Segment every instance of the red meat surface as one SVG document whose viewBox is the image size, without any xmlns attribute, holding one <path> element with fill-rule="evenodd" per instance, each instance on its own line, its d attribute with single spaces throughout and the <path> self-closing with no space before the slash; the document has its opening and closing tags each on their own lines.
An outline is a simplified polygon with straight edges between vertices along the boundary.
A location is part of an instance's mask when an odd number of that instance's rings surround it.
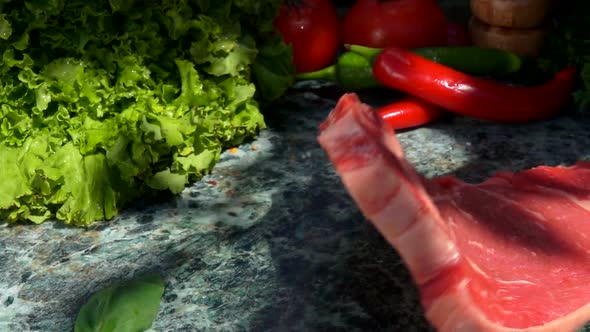
<svg viewBox="0 0 590 332">
<path fill-rule="evenodd" d="M 321 126 L 318 141 L 332 162 L 349 193 L 365 216 L 400 254 L 419 288 L 426 317 L 438 331 L 573 331 L 590 321 L 590 163 L 580 162 L 570 167 L 552 167 L 542 166 L 516 173 L 502 172 L 479 184 L 470 184 L 450 176 L 426 180 L 408 163 L 393 130 L 380 120 L 368 105 L 362 104 L 355 94 L 345 94 Z"/>
</svg>

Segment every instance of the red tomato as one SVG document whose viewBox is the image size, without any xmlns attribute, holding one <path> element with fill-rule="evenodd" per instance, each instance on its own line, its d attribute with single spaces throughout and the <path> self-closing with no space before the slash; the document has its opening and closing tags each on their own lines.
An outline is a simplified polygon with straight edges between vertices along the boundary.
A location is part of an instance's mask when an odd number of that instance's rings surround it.
<svg viewBox="0 0 590 332">
<path fill-rule="evenodd" d="M 294 63 L 298 72 L 307 72 L 317 70 L 325 67 L 333 62 L 336 56 L 341 43 L 340 38 L 340 20 L 336 9 L 331 0 L 303 0 L 296 4 L 291 4 L 288 2 L 282 5 L 280 12 L 274 23 L 275 27 L 281 34 L 285 42 L 292 45 L 293 51 Z"/>
<path fill-rule="evenodd" d="M 468 46 L 472 45 L 471 37 L 466 27 L 463 25 L 456 23 L 449 22 L 447 25 L 447 46 Z"/>
<path fill-rule="evenodd" d="M 349 10 L 343 20 L 343 41 L 347 44 L 355 44 L 372 47 L 382 48 L 391 46 L 408 48 L 438 46 L 446 46 L 446 21 L 444 13 L 436 1 L 429 0 L 358 0 Z"/>
</svg>

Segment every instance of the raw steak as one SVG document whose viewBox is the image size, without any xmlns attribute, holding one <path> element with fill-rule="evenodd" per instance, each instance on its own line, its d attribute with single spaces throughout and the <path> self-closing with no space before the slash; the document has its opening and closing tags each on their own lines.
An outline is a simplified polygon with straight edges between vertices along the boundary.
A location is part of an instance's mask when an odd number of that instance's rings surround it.
<svg viewBox="0 0 590 332">
<path fill-rule="evenodd" d="M 438 331 L 573 331 L 590 319 L 590 163 L 580 162 L 570 167 L 538 167 L 518 173 L 500 173 L 480 184 L 469 184 L 449 176 L 427 181 L 407 162 L 393 131 L 352 93 L 343 96 L 320 129 L 319 142 L 330 158 L 347 189 L 363 213 L 401 255 L 420 290 L 422 302 L 427 318 Z"/>
</svg>

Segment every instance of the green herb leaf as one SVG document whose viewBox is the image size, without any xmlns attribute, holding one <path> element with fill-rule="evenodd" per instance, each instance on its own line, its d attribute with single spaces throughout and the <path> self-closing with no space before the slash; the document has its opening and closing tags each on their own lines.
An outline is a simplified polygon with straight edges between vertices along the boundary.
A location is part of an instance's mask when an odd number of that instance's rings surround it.
<svg viewBox="0 0 590 332">
<path fill-rule="evenodd" d="M 160 276 L 144 276 L 124 283 L 101 290 L 90 297 L 89 301 L 81 308 L 75 323 L 74 332 L 140 332 L 149 329 L 157 315 L 159 309 L 161 297 L 164 291 L 164 282 Z"/>
<path fill-rule="evenodd" d="M 539 57 L 538 62 L 540 71 L 550 76 L 566 66 L 573 66 L 577 68 L 579 75 L 579 82 L 577 90 L 574 93 L 574 99 L 579 109 L 586 112 L 589 110 L 590 102 L 590 30 L 588 27 L 590 8 L 590 1 L 584 0 L 574 0 L 561 4 L 561 11 L 556 14 L 556 18 L 557 24 L 553 27 L 544 44 L 541 56 Z"/>
</svg>

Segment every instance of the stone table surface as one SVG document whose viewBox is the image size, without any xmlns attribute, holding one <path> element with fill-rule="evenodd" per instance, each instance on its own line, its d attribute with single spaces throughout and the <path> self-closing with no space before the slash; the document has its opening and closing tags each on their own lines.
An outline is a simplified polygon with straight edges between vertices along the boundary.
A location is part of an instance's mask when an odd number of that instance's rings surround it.
<svg viewBox="0 0 590 332">
<path fill-rule="evenodd" d="M 159 313 L 151 331 L 427 331 L 431 329 L 424 319 L 417 292 L 400 258 L 364 218 L 350 198 L 316 141 L 319 123 L 323 121 L 340 94 L 329 87 L 314 90 L 303 87 L 293 92 L 280 104 L 267 111 L 269 128 L 256 139 L 240 146 L 236 153 L 225 152 L 213 172 L 176 197 L 163 197 L 159 202 L 141 202 L 127 209 L 111 222 L 101 222 L 87 229 L 65 227 L 54 221 L 37 226 L 0 224 L 0 331 L 71 331 L 78 310 L 93 292 L 119 281 L 155 271 L 165 278 L 166 286 Z M 503 126 L 457 117 L 423 128 L 397 133 L 410 161 L 426 177 L 453 174 L 467 181 L 479 181 L 501 169 L 519 170 L 541 164 L 550 165 L 567 164 L 590 157 L 590 120 L 567 115 L 550 121 L 522 126 Z M 373 96 L 365 95 L 364 100 L 378 102 Z"/>
</svg>

